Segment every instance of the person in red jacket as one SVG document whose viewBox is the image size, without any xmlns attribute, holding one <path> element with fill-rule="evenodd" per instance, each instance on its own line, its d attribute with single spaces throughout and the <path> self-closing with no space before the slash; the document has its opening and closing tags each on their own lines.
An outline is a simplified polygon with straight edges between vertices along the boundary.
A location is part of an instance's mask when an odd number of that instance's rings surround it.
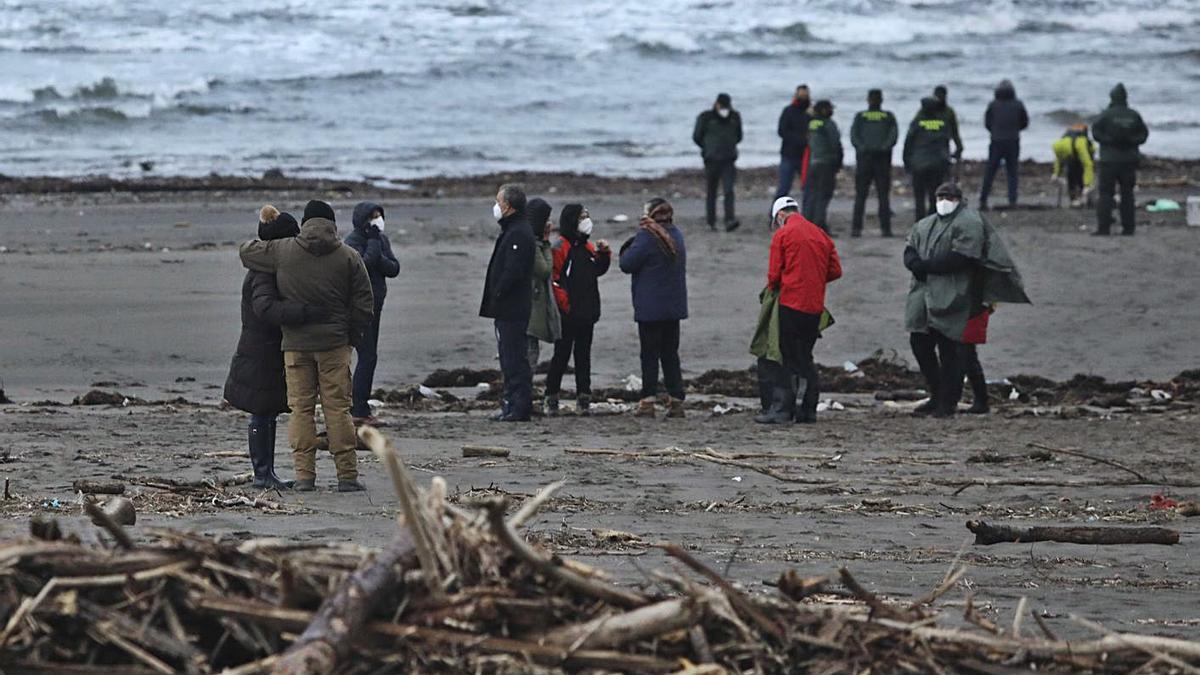
<svg viewBox="0 0 1200 675">
<path fill-rule="evenodd" d="M 842 269 L 835 245 L 827 233 L 801 215 L 799 206 L 793 198 L 784 196 L 776 200 L 772 209 L 773 225 L 778 227 L 771 240 L 767 287 L 779 291 L 779 341 L 787 382 L 781 381 L 773 388 L 774 398 L 771 407 L 755 420 L 760 423 L 815 422 L 819 390 L 818 374 L 813 357 L 813 349 L 820 336 L 820 321 L 825 308 L 826 285 L 842 276 Z"/>
</svg>

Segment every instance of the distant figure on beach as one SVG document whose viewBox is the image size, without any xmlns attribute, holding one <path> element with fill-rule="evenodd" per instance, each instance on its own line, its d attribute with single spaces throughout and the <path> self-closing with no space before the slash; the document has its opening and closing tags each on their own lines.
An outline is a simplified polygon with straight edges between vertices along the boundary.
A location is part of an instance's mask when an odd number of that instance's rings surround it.
<svg viewBox="0 0 1200 675">
<path fill-rule="evenodd" d="M 735 194 L 737 147 L 743 138 L 742 121 L 739 113 L 733 109 L 730 94 L 720 93 L 710 110 L 703 111 L 697 118 L 692 137 L 695 144 L 701 148 L 706 180 L 706 221 L 710 229 L 716 230 L 716 202 L 718 185 L 722 186 L 724 201 L 724 226 L 726 231 L 734 231 L 740 224 L 735 213 Z"/>
<path fill-rule="evenodd" d="M 1128 106 L 1126 88 L 1119 82 L 1110 92 L 1110 104 L 1092 124 L 1093 137 L 1100 144 L 1099 193 L 1097 208 L 1098 228 L 1094 235 L 1106 236 L 1110 234 L 1113 217 L 1112 212 L 1117 185 L 1120 184 L 1120 213 L 1123 235 L 1132 236 L 1135 232 L 1136 205 L 1134 195 L 1137 169 L 1140 157 L 1139 147 L 1148 139 L 1148 129 L 1139 113 Z"/>
<path fill-rule="evenodd" d="M 868 110 L 860 111 L 855 117 L 850 131 L 851 143 L 856 151 L 855 184 L 855 200 L 853 209 L 851 237 L 861 237 L 866 202 L 872 183 L 875 187 L 879 206 L 878 215 L 882 237 L 892 237 L 890 198 L 893 149 L 898 140 L 898 126 L 893 113 L 882 109 L 883 95 L 881 89 L 871 89 L 867 96 Z"/>
<path fill-rule="evenodd" d="M 595 325 L 601 316 L 601 300 L 598 281 L 610 268 L 612 253 L 608 243 L 602 238 L 592 245 L 593 222 L 588 211 L 580 204 L 566 204 L 560 213 L 559 240 L 553 247 L 553 290 L 561 316 L 562 334 L 555 347 L 546 381 L 545 411 L 548 416 L 558 414 L 561 383 L 572 355 L 574 359 L 577 411 L 581 415 L 588 415 L 591 402 L 591 352 Z"/>
<path fill-rule="evenodd" d="M 762 301 L 769 312 L 771 302 L 776 304 L 777 327 L 767 333 L 777 335 L 780 368 L 759 359 L 759 378 L 763 392 L 764 410 L 754 420 L 760 424 L 815 423 L 819 396 L 818 373 L 812 351 L 821 334 L 827 284 L 842 277 L 842 269 L 835 245 L 829 235 L 799 213 L 799 206 L 790 196 L 776 199 L 772 207 L 773 221 L 777 228 L 771 240 L 766 286 Z"/>
<path fill-rule="evenodd" d="M 642 397 L 635 412 L 637 417 L 654 417 L 658 387 L 660 363 L 668 397 L 666 401 L 668 419 L 685 417 L 683 404 L 685 393 L 679 356 L 680 336 L 680 322 L 688 317 L 686 270 L 686 250 L 683 233 L 673 222 L 673 206 L 664 198 L 654 198 L 645 204 L 638 233 L 621 246 L 619 261 L 620 270 L 631 275 L 631 291 L 634 311 L 639 333 L 642 382 Z"/>
<path fill-rule="evenodd" d="M 946 180 L 950 162 L 950 127 L 936 99 L 930 96 L 921 100 L 921 107 L 908 128 L 902 154 L 904 167 L 911 177 L 915 220 L 919 221 L 928 213 L 934 210 L 935 189 Z"/>
<path fill-rule="evenodd" d="M 330 319 L 330 312 L 322 307 L 284 299 L 280 296 L 274 274 L 251 270 L 246 273 L 242 286 L 241 307 L 241 332 L 224 389 L 224 399 L 235 408 L 250 413 L 248 449 L 253 471 L 253 485 L 257 488 L 291 489 L 293 482 L 281 480 L 276 474 L 274 466 L 277 415 L 289 411 L 280 326 L 297 326 L 307 323 L 321 323 Z M 273 206 L 267 205 L 261 208 L 257 233 L 260 240 L 267 241 L 294 237 L 301 232 L 295 218 L 287 213 L 281 213 Z"/>
<path fill-rule="evenodd" d="M 492 215 L 501 227 L 486 273 L 480 316 L 493 319 L 503 379 L 502 407 L 491 419 L 504 422 L 528 422 L 532 412 L 532 369 L 529 363 L 527 331 L 532 309 L 532 278 L 535 255 L 535 241 L 526 211 L 528 198 L 520 186 L 506 183 L 498 189 Z"/>
<path fill-rule="evenodd" d="M 240 257 L 246 268 L 274 275 L 282 298 L 327 309 L 330 318 L 294 326 L 284 325 L 282 340 L 290 415 L 288 428 L 296 473 L 295 490 L 315 491 L 317 437 L 314 412 L 319 397 L 328 434 L 328 446 L 335 459 L 339 493 L 366 489 L 358 480 L 355 431 L 351 415 L 351 345 L 358 343 L 372 321 L 375 304 L 369 276 L 359 254 L 339 240 L 333 207 L 323 201 L 311 200 L 305 208 L 298 237 L 242 243 Z"/>
<path fill-rule="evenodd" d="M 904 264 L 912 276 L 906 304 L 906 328 L 910 335 L 910 344 L 931 397 L 915 409 L 916 414 L 950 417 L 956 414 L 958 402 L 962 395 L 964 370 L 969 372 L 979 406 L 973 412 L 986 412 L 986 384 L 973 347 L 968 342 L 978 343 L 986 340 L 986 324 L 991 305 L 1000 302 L 1029 303 L 1006 248 L 978 211 L 967 207 L 960 188 L 951 182 L 937 186 L 935 213 L 917 222 L 910 232 L 903 258 Z"/>
<path fill-rule="evenodd" d="M 527 328 L 528 347 L 527 356 L 531 368 L 536 369 L 539 362 L 542 342 L 553 344 L 562 336 L 560 313 L 552 290 L 553 252 L 548 237 L 553 228 L 551 220 L 552 207 L 543 199 L 535 198 L 528 201 L 526 211 L 534 242 L 534 251 L 531 284 L 532 289 L 530 317 Z"/>
<path fill-rule="evenodd" d="M 1015 89 L 1011 81 L 1006 79 L 1001 81 L 994 91 L 994 98 L 985 111 L 985 126 L 991 134 L 987 164 L 983 178 L 979 206 L 979 210 L 987 210 L 992 184 L 1001 162 L 1005 164 L 1008 204 L 1010 208 L 1016 206 L 1018 199 L 1020 132 L 1029 126 L 1029 117 L 1023 102 L 1016 97 Z"/>
<path fill-rule="evenodd" d="M 828 209 L 836 187 L 836 177 L 843 165 L 843 147 L 841 142 L 839 129 L 833 119 L 834 107 L 830 100 L 820 100 L 813 106 L 813 115 L 809 124 L 809 156 L 808 181 L 804 193 L 803 210 L 805 218 L 827 232 L 831 231 L 827 221 Z"/>
<path fill-rule="evenodd" d="M 945 121 L 950 140 L 954 145 L 953 158 L 957 161 L 961 160 L 963 152 L 963 144 L 961 138 L 955 109 L 948 104 L 948 91 L 945 85 L 936 85 L 933 91 L 933 97 L 936 101 L 935 110 L 939 118 Z"/>
<path fill-rule="evenodd" d="M 1052 177 L 1060 185 L 1059 192 L 1060 199 L 1062 187 L 1066 187 L 1071 207 L 1079 207 L 1084 205 L 1092 188 L 1094 179 L 1094 147 L 1088 136 L 1088 125 L 1080 123 L 1072 125 L 1063 136 L 1052 143 L 1052 150 L 1055 156 Z"/>
<path fill-rule="evenodd" d="M 385 229 L 384 209 L 376 203 L 363 201 L 356 205 L 352 214 L 353 231 L 343 241 L 359 254 L 366 268 L 371 284 L 374 302 L 374 314 L 362 337 L 355 346 L 358 358 L 353 377 L 351 414 L 355 425 L 375 425 L 379 423 L 371 413 L 369 404 L 378 357 L 378 344 L 382 311 L 387 292 L 387 279 L 398 277 L 400 265 L 391 248 Z"/>
<path fill-rule="evenodd" d="M 779 118 L 777 133 L 781 139 L 780 158 L 778 173 L 778 186 L 775 195 L 776 199 L 789 195 L 798 176 L 803 186 L 806 178 L 805 164 L 808 145 L 808 128 L 811 117 L 809 112 L 810 102 L 810 93 L 807 84 L 802 84 L 796 88 L 792 101 L 782 111 Z"/>
</svg>

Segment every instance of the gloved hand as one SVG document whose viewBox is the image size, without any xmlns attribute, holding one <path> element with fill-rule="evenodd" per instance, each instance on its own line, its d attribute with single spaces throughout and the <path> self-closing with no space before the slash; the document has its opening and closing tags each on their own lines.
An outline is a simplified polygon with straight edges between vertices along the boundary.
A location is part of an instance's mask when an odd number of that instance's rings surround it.
<svg viewBox="0 0 1200 675">
<path fill-rule="evenodd" d="M 380 232 L 379 228 L 373 225 L 368 224 L 365 229 L 364 232 L 368 239 L 378 239 L 380 236 Z"/>
<path fill-rule="evenodd" d="M 329 321 L 332 317 L 332 312 L 327 308 L 322 306 L 305 304 L 304 307 L 304 324 L 323 323 Z"/>
<path fill-rule="evenodd" d="M 928 272 L 928 266 L 925 260 L 919 258 L 909 266 L 910 271 L 917 280 L 923 282 L 927 280 Z"/>
</svg>

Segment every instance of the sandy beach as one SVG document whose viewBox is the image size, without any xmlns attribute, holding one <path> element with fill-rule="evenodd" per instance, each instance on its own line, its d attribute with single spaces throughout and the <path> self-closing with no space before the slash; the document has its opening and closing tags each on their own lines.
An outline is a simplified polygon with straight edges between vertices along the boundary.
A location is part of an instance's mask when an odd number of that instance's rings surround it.
<svg viewBox="0 0 1200 675">
<path fill-rule="evenodd" d="M 541 542 L 634 582 L 663 561 L 647 544 L 662 539 L 681 541 L 755 591 L 788 567 L 819 575 L 845 564 L 878 593 L 903 596 L 935 586 L 966 540 L 969 518 L 1021 523 L 1162 523 L 1183 533 L 1178 547 L 1098 547 L 1046 544 L 965 548 L 975 602 L 994 618 L 1008 615 L 1023 595 L 1064 635 L 1079 631 L 1066 617 L 1073 612 L 1123 630 L 1200 637 L 1200 568 L 1191 554 L 1200 522 L 1148 509 L 1152 494 L 1195 499 L 1199 477 L 1195 464 L 1197 412 L 1186 400 L 1161 408 L 1043 408 L 1016 402 L 988 417 L 939 421 L 910 418 L 906 402 L 884 403 L 865 393 L 829 395 L 843 406 L 812 428 L 761 429 L 744 413 L 712 415 L 715 403 L 751 406 L 749 399 L 698 396 L 686 422 L 636 420 L 627 414 L 546 420 L 501 428 L 487 422 L 481 405 L 461 413 L 390 404 L 379 413 L 421 480 L 441 474 L 462 500 L 487 489 L 528 496 L 545 483 L 565 477 L 569 484 L 532 527 Z M 495 367 L 491 328 L 477 316 L 479 293 L 495 227 L 488 214 L 494 179 L 430 181 L 407 192 L 269 190 L 7 193 L 0 211 L 0 318 L 0 379 L 13 404 L 0 406 L 0 470 L 15 498 L 0 503 L 0 538 L 20 535 L 32 513 L 60 514 L 70 527 L 85 531 L 71 486 L 73 479 L 122 477 L 141 509 L 138 527 L 166 525 L 238 537 L 271 534 L 309 539 L 374 541 L 394 527 L 395 500 L 375 458 L 359 453 L 367 494 L 272 495 L 287 508 L 278 512 L 181 500 L 135 483 L 155 477 L 201 478 L 245 471 L 244 415 L 219 409 L 220 389 L 237 335 L 241 270 L 234 245 L 253 234 L 256 209 L 265 199 L 293 211 L 309 197 L 330 197 L 347 226 L 352 203 L 370 197 L 388 208 L 388 231 L 403 266 L 386 304 L 377 386 L 404 390 L 438 368 Z M 1140 213 L 1137 237 L 1091 238 L 1095 212 L 1055 208 L 1046 165 L 1028 166 L 1025 209 L 989 214 L 1010 242 L 1035 305 L 1001 308 L 981 357 L 991 380 L 1031 373 L 1061 382 L 1080 372 L 1114 380 L 1165 381 L 1200 365 L 1200 270 L 1195 261 L 1200 229 L 1185 227 L 1183 212 Z M 581 199 L 597 221 L 597 235 L 618 245 L 634 230 L 609 218 L 636 214 L 647 195 L 671 197 L 688 239 L 691 318 L 684 323 L 681 355 L 687 378 L 715 368 L 744 369 L 752 363 L 747 349 L 765 269 L 770 171 L 744 171 L 739 196 L 744 226 L 735 233 L 711 233 L 701 223 L 702 204 L 687 176 L 598 186 L 573 176 L 527 176 L 530 192 L 559 205 Z M 900 262 L 903 239 L 879 239 L 871 216 L 863 239 L 850 239 L 846 175 L 831 212 L 846 275 L 830 289 L 829 305 L 839 321 L 816 348 L 817 360 L 833 367 L 881 351 L 910 361 L 902 319 L 907 275 Z M 604 306 L 594 356 L 597 386 L 615 386 L 638 367 L 627 279 L 615 269 L 601 283 Z M 676 457 L 574 454 L 574 447 L 635 453 L 672 447 L 776 455 L 766 463 L 790 478 Z M 1185 197 L 1200 176 L 1195 163 L 1172 163 L 1145 172 L 1138 200 Z M 1150 480 L 1130 485 L 1113 467 L 1070 456 L 1030 457 L 1032 443 L 1081 450 L 1135 467 Z M 170 405 L 63 406 L 93 388 Z M 460 446 L 475 443 L 511 448 L 507 459 L 463 459 Z M 1063 484 L 954 487 L 953 480 L 1032 478 Z M 911 200 L 899 189 L 892 198 L 899 232 L 906 232 Z M 327 455 L 319 458 L 319 485 L 328 488 L 333 468 Z M 964 594 L 956 591 L 941 601 L 948 614 L 961 610 Z M 595 534 L 603 528 L 630 534 L 620 542 Z M 974 171 L 967 171 L 967 195 L 977 193 Z M 968 461 L 990 451 L 994 460 Z"/>
</svg>

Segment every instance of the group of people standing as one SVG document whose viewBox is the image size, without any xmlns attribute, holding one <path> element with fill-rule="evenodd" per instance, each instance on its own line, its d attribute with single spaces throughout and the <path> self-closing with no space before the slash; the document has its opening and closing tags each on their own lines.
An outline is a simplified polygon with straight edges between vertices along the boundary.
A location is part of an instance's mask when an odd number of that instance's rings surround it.
<svg viewBox="0 0 1200 675">
<path fill-rule="evenodd" d="M 504 184 L 498 190 L 492 213 L 501 230 L 494 247 L 485 278 L 480 315 L 493 321 L 503 380 L 501 406 L 492 419 L 505 422 L 528 422 L 534 412 L 532 379 L 543 341 L 554 345 L 542 405 L 546 415 L 559 413 L 562 379 L 574 357 L 577 412 L 587 415 L 591 405 L 591 350 L 595 325 L 602 315 L 598 279 L 609 271 L 613 253 L 606 240 L 591 241 L 594 223 L 583 204 L 570 203 L 561 208 L 555 242 L 551 206 L 541 198 L 528 199 L 521 186 Z M 668 395 L 664 402 L 669 417 L 682 417 L 684 392 L 679 355 L 679 323 L 687 317 L 686 252 L 683 234 L 673 223 L 673 207 L 663 198 L 646 202 L 638 233 L 623 245 L 618 255 L 620 269 L 631 276 L 632 300 L 641 344 L 642 398 L 635 415 L 655 416 L 660 365 Z"/>
<path fill-rule="evenodd" d="M 841 135 L 833 116 L 834 106 L 828 98 L 812 102 L 809 86 L 801 84 L 779 116 L 778 131 L 781 140 L 776 199 L 789 195 L 798 176 L 803 190 L 801 214 L 829 233 L 828 209 L 844 159 Z M 1099 194 L 1096 235 L 1109 235 L 1113 221 L 1112 212 L 1119 186 L 1122 233 L 1131 236 L 1135 230 L 1134 188 L 1140 148 L 1149 135 L 1141 116 L 1128 106 L 1125 87 L 1119 83 L 1111 92 L 1109 106 L 1093 121 L 1092 134 L 1100 146 Z M 902 164 L 911 179 L 915 221 L 934 211 L 937 186 L 958 180 L 954 169 L 964 150 L 955 109 L 949 105 L 947 87 L 939 85 L 926 97 L 908 127 L 902 146 Z M 878 198 L 881 236 L 892 237 L 890 197 L 893 149 L 900 140 L 895 114 L 883 109 L 883 91 L 874 88 L 867 93 L 867 108 L 855 114 L 849 138 L 856 154 L 854 206 L 850 236 L 861 237 L 867 197 L 873 185 Z M 725 230 L 731 231 L 741 224 L 735 213 L 735 194 L 737 147 L 743 136 L 742 118 L 728 93 L 720 93 L 710 109 L 699 114 L 692 137 L 701 150 L 706 178 L 706 222 L 716 230 L 717 186 L 723 189 Z M 986 212 L 992 187 L 1001 166 L 1005 169 L 1008 206 L 1015 207 L 1019 201 L 1020 135 L 1030 124 L 1029 114 L 1010 80 L 999 82 L 982 120 L 991 137 L 977 208 Z M 1087 125 L 1079 124 L 1068 130 L 1069 141 L 1054 143 L 1055 180 L 1067 183 L 1073 206 L 1086 203 L 1092 157 Z"/>
</svg>

